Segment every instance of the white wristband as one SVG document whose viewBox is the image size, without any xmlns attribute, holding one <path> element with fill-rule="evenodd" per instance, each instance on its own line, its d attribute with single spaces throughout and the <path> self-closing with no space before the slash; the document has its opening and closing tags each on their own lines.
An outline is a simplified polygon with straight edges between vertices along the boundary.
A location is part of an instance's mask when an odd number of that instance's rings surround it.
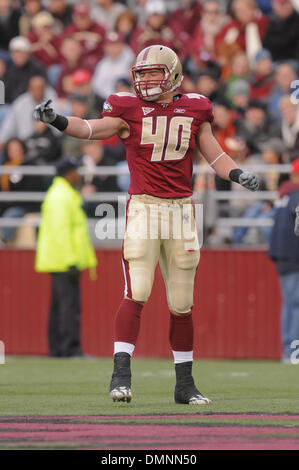
<svg viewBox="0 0 299 470">
<path fill-rule="evenodd" d="M 92 136 L 93 130 L 92 132 L 92 128 L 90 124 L 87 120 L 84 119 L 84 121 L 87 125 L 89 129 L 89 135 L 87 139 L 90 140 Z"/>
<path fill-rule="evenodd" d="M 217 161 L 219 159 L 224 155 L 226 154 L 226 152 L 222 152 L 221 154 L 217 156 L 215 160 L 211 163 L 210 162 L 210 167 L 212 167 Z"/>
</svg>

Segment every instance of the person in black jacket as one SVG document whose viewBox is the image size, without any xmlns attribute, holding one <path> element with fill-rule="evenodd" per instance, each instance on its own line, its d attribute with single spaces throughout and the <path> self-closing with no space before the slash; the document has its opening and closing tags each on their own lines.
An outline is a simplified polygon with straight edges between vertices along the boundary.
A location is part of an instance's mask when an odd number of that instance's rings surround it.
<svg viewBox="0 0 299 470">
<path fill-rule="evenodd" d="M 290 180 L 285 182 L 280 186 L 279 191 L 280 199 L 275 203 L 276 210 L 269 250 L 269 256 L 275 262 L 277 271 L 279 275 L 282 295 L 281 326 L 281 336 L 283 351 L 281 360 L 284 362 L 289 362 L 294 348 L 296 347 L 294 341 L 299 339 L 299 239 L 295 236 L 294 229 L 295 216 L 296 208 L 299 203 L 299 158 L 292 163 Z"/>
<path fill-rule="evenodd" d="M 6 103 L 11 103 L 20 95 L 27 91 L 30 79 L 34 76 L 42 76 L 46 78 L 46 73 L 43 65 L 31 58 L 31 45 L 28 39 L 21 36 L 17 36 L 10 41 L 9 50 L 11 54 L 11 60 L 7 65 L 6 71 L 3 80 L 5 87 L 5 99 Z"/>
<path fill-rule="evenodd" d="M 9 43 L 11 39 L 19 34 L 19 21 L 21 14 L 19 9 L 13 8 L 11 0 L 6 0 L 4 3 L 3 0 L 0 4 L 0 49 L 7 50 Z"/>
<path fill-rule="evenodd" d="M 272 0 L 273 11 L 270 17 L 269 25 L 263 38 L 263 47 L 270 50 L 274 61 L 280 61 L 290 59 L 299 59 L 299 14 L 294 9 L 291 0 Z"/>
<path fill-rule="evenodd" d="M 34 132 L 25 142 L 27 150 L 27 160 L 33 164 L 42 165 L 48 165 L 55 164 L 59 160 L 62 155 L 62 139 L 60 135 L 55 134 L 53 130 L 48 126 L 43 123 L 35 121 L 34 124 Z"/>
<path fill-rule="evenodd" d="M 0 175 L 0 191 L 2 194 L 20 191 L 44 191 L 43 181 L 39 176 L 25 175 L 17 171 Z M 15 168 L 26 165 L 30 162 L 25 162 L 26 152 L 26 148 L 24 143 L 21 139 L 13 138 L 7 142 L 4 148 L 4 166 Z M 26 202 L 21 200 L 15 201 L 1 201 L 0 202 L 0 216 L 4 218 L 21 218 L 28 212 L 40 212 L 40 202 Z M 11 227 L 7 226 L 2 228 L 1 233 L 1 240 L 2 244 L 5 244 L 14 238 L 16 231 L 16 227 Z"/>
</svg>

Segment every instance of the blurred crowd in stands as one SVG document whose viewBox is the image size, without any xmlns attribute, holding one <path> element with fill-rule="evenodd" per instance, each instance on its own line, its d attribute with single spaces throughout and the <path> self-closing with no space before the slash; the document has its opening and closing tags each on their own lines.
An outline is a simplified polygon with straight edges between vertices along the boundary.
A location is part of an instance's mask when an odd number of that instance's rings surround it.
<svg viewBox="0 0 299 470">
<path fill-rule="evenodd" d="M 33 120 L 32 111 L 40 101 L 51 99 L 60 114 L 91 118 L 99 117 L 106 97 L 113 92 L 132 91 L 131 74 L 130 70 L 137 53 L 146 46 L 159 43 L 173 48 L 182 60 L 184 75 L 181 91 L 203 94 L 213 101 L 215 118 L 213 125 L 215 135 L 224 149 L 242 166 L 246 165 L 290 163 L 299 156 L 299 53 L 299 0 L 129 0 L 125 1 L 95 0 L 80 2 L 61 0 L 0 0 L 0 78 L 5 84 L 5 104 L 0 105 L 0 164 L 12 166 L 25 165 L 52 165 L 63 155 L 74 156 L 90 172 L 83 178 L 82 195 L 105 191 L 127 191 L 128 179 L 114 176 L 94 176 L 92 169 L 96 166 L 125 165 L 124 147 L 117 137 L 101 142 L 84 142 L 61 134 L 53 128 Z M 14 175 L 0 175 L 0 191 L 45 191 L 48 187 L 52 178 Z M 234 189 L 234 184 L 216 178 L 199 175 L 194 177 L 194 190 L 202 192 L 206 189 L 227 190 Z M 286 175 L 271 172 L 261 175 L 262 190 L 276 190 Z M 16 204 L 0 201 L 0 216 L 4 214 Z M 271 203 L 264 201 L 259 204 L 260 213 L 271 211 Z M 20 213 L 35 209 L 25 203 L 18 205 Z M 236 214 L 241 215 L 246 208 L 237 201 Z M 199 153 L 194 156 L 196 164 L 205 165 Z"/>
</svg>

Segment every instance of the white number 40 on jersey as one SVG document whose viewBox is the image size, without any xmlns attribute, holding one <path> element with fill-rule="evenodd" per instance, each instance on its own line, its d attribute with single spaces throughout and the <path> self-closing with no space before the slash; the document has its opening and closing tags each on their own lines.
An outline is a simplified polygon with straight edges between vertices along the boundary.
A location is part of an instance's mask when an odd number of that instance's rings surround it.
<svg viewBox="0 0 299 470">
<path fill-rule="evenodd" d="M 165 152 L 164 161 L 179 160 L 184 157 L 189 147 L 191 134 L 191 125 L 194 118 L 178 116 L 172 117 L 169 124 L 169 128 L 167 133 L 167 116 L 159 116 L 155 119 L 155 123 L 153 117 L 144 117 L 142 120 L 142 129 L 141 144 L 152 144 L 153 146 L 151 161 L 161 161 L 163 156 L 165 145 L 167 144 Z"/>
</svg>

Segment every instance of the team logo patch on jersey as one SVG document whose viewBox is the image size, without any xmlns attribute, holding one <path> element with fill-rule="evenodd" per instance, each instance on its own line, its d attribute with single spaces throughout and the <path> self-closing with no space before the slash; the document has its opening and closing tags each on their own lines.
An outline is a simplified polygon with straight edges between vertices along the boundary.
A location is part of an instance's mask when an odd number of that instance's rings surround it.
<svg viewBox="0 0 299 470">
<path fill-rule="evenodd" d="M 181 108 L 177 108 L 173 110 L 175 111 L 173 112 L 178 113 L 185 113 L 186 110 Z"/>
<path fill-rule="evenodd" d="M 111 112 L 113 108 L 112 106 L 109 102 L 105 101 L 103 105 L 103 110 L 109 112 Z"/>
<path fill-rule="evenodd" d="M 146 115 L 152 112 L 152 110 L 153 112 L 155 108 L 143 107 L 142 106 L 143 114 Z"/>
</svg>

